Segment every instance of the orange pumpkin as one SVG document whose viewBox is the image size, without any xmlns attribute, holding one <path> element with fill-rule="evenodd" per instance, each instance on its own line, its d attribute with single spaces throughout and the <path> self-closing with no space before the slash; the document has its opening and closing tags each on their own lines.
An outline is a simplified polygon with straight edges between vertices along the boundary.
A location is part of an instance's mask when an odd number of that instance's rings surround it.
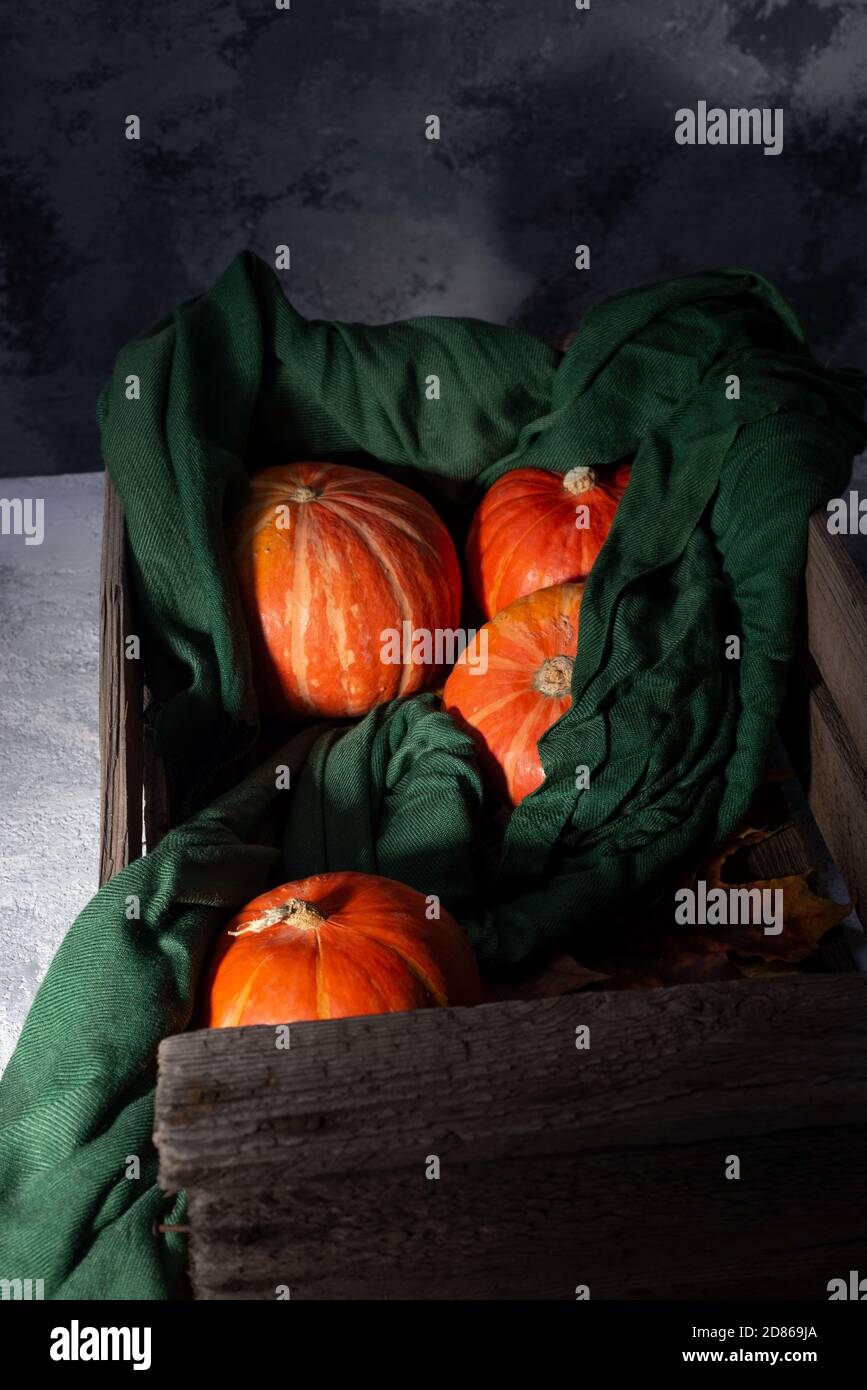
<svg viewBox="0 0 867 1390">
<path fill-rule="evenodd" d="M 473 735 L 493 790 L 516 805 L 545 780 L 537 746 L 539 739 L 571 706 L 571 676 L 578 643 L 579 615 L 584 585 L 579 583 L 549 587 L 516 600 L 480 629 L 451 672 L 444 689 L 443 702 L 454 718 Z"/>
<path fill-rule="evenodd" d="M 460 565 L 450 535 L 432 507 L 417 493 L 376 473 L 342 465 L 303 462 L 264 469 L 251 478 L 249 497 L 231 527 L 230 537 L 250 634 L 256 684 L 264 711 L 309 716 L 355 717 L 394 697 L 412 694 L 436 683 L 437 667 L 425 661 L 423 645 L 416 646 L 413 660 L 413 633 L 452 629 L 459 623 L 461 599 Z"/>
<path fill-rule="evenodd" d="M 556 584 L 586 578 L 605 541 L 619 503 L 629 480 L 632 463 L 628 461 L 601 468 L 575 467 L 564 475 L 526 467 L 505 474 L 490 487 L 475 513 L 467 541 L 467 570 L 472 589 L 487 618 L 491 617 L 519 597 Z"/>
<path fill-rule="evenodd" d="M 356 872 L 330 872 L 285 884 L 256 898 L 220 932 L 201 993 L 202 1024 L 213 1027 L 287 1023 L 480 1002 L 481 984 L 474 954 L 461 928 L 443 908 L 435 921 L 427 917 L 427 899 L 419 892 L 388 878 Z"/>
</svg>

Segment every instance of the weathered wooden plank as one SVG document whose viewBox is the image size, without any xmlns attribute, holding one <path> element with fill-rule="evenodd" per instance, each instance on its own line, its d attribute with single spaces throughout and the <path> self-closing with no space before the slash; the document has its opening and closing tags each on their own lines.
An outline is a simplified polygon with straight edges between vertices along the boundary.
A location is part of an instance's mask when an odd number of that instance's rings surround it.
<svg viewBox="0 0 867 1390">
<path fill-rule="evenodd" d="M 811 654 L 835 705 L 861 768 L 867 767 L 867 585 L 853 563 L 841 539 L 828 534 L 826 512 L 817 510 L 810 520 L 806 577 L 808 642 Z"/>
<path fill-rule="evenodd" d="M 190 1202 L 195 1280 L 198 1296 L 272 1297 L 275 1283 L 288 1283 L 299 1297 L 418 1297 L 570 1297 L 575 1283 L 590 1282 L 611 1296 L 667 1296 L 693 1291 L 696 1279 L 715 1291 L 761 1277 L 766 1258 L 802 1289 L 817 1278 L 817 1261 L 840 1262 L 842 1241 L 867 1240 L 866 1165 L 851 1169 L 855 1152 L 867 1159 L 867 979 L 852 975 L 789 978 L 552 999 L 292 1026 L 290 1049 L 277 1050 L 273 1028 L 182 1034 L 161 1045 L 155 1133 L 163 1188 L 186 1188 Z M 740 1183 L 724 1179 L 728 1154 L 739 1155 L 746 1171 Z M 821 1218 L 797 1212 L 822 1185 Z M 424 1178 L 425 1162 L 433 1153 L 443 1166 L 439 1182 Z M 575 1049 L 575 1028 L 590 1026 L 590 1050 Z M 828 1171 L 835 1171 L 834 1193 L 826 1198 Z"/>
<path fill-rule="evenodd" d="M 811 688 L 809 698 L 810 746 L 809 804 L 823 838 L 863 917 L 867 901 L 867 776 L 858 751 L 851 740 L 849 729 L 824 682 L 818 681 Z"/>
<path fill-rule="evenodd" d="M 100 692 L 99 715 L 101 779 L 101 813 L 99 881 L 102 885 L 142 852 L 142 692 L 139 661 L 124 659 L 124 638 L 132 630 L 126 569 L 124 520 L 121 502 L 106 472 L 100 584 Z"/>
<path fill-rule="evenodd" d="M 294 1299 L 463 1299 L 572 1300 L 579 1284 L 587 1285 L 591 1299 L 827 1299 L 827 1280 L 866 1266 L 867 1234 L 864 1173 L 867 1169 L 867 1127 L 849 1130 L 801 1131 L 691 1143 L 682 1138 L 663 1147 L 603 1148 L 574 1154 L 505 1159 L 494 1165 L 444 1164 L 437 1182 L 423 1178 L 421 1152 L 415 1166 L 375 1172 L 363 1169 L 331 1180 L 237 1185 L 235 1189 L 189 1190 L 192 1286 L 198 1299 L 272 1299 L 283 1285 Z M 741 1161 L 740 1180 L 725 1179 L 726 1158 L 735 1153 Z"/>
<path fill-rule="evenodd" d="M 601 993 L 292 1025 L 290 1049 L 277 1048 L 273 1027 L 207 1030 L 167 1038 L 160 1046 L 156 1136 L 161 1152 L 161 1182 L 169 1188 L 234 1177 L 246 1166 L 274 1162 L 296 1178 L 370 1167 L 413 1161 L 421 1134 L 443 1133 L 452 1158 L 492 1161 L 514 1152 L 573 1152 L 600 1142 L 622 1145 L 675 1138 L 686 1123 L 694 1137 L 730 1133 L 732 1124 L 758 1134 L 801 1125 L 867 1121 L 867 977 L 831 975 L 720 983 L 631 992 Z M 589 1025 L 593 1044 L 586 1053 L 574 1047 L 575 1027 Z"/>
</svg>

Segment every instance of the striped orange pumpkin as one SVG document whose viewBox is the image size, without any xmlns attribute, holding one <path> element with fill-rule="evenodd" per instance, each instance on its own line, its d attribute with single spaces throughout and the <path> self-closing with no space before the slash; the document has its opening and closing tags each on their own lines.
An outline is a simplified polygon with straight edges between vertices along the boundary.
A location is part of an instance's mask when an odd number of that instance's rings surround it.
<svg viewBox="0 0 867 1390">
<path fill-rule="evenodd" d="M 586 466 L 575 467 L 564 475 L 540 469 L 524 468 L 503 474 L 484 495 L 474 516 L 467 542 L 467 575 L 476 598 L 488 619 L 521 596 L 555 584 L 586 579 L 604 543 L 631 474 L 631 460 L 594 469 Z"/>
<path fill-rule="evenodd" d="M 571 707 L 571 679 L 578 642 L 579 617 L 584 583 L 552 586 L 516 600 L 481 628 L 453 668 L 444 688 L 443 701 L 451 716 L 474 737 L 492 792 L 515 805 L 544 782 L 544 773 L 537 747 L 540 737 Z"/>
<path fill-rule="evenodd" d="M 372 471 L 336 464 L 300 462 L 263 469 L 252 476 L 248 499 L 232 525 L 230 537 L 250 634 L 257 687 L 264 712 L 305 716 L 353 717 L 363 715 L 377 704 L 435 685 L 437 668 L 413 662 L 410 649 L 401 651 L 401 661 L 387 660 L 384 633 L 410 628 L 429 632 L 455 628 L 460 618 L 461 582 L 459 561 L 447 529 L 427 501 L 407 487 Z"/>
<path fill-rule="evenodd" d="M 440 907 L 438 919 L 428 917 L 428 901 L 420 892 L 381 876 L 349 871 L 325 873 L 289 883 L 259 896 L 240 912 L 218 936 L 200 993 L 201 1026 L 226 1027 L 346 1017 L 479 1002 L 481 987 L 478 968 L 469 941 L 453 918 Z"/>
</svg>

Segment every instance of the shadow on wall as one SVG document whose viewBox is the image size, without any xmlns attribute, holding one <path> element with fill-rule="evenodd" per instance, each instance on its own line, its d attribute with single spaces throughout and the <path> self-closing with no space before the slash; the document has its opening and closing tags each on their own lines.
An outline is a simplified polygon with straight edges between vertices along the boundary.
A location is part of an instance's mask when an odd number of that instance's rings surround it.
<svg viewBox="0 0 867 1390">
<path fill-rule="evenodd" d="M 821 118 L 790 102 L 790 88 L 763 100 L 783 109 L 783 150 L 767 156 L 761 146 L 685 146 L 675 143 L 675 110 L 705 100 L 709 106 L 759 106 L 763 98 L 717 83 L 714 90 L 699 89 L 688 72 L 635 51 L 621 51 L 602 62 L 578 64 L 552 82 L 510 94 L 514 123 L 506 141 L 487 156 L 497 165 L 491 222 L 502 253 L 517 267 L 535 269 L 531 284 L 511 319 L 531 331 L 548 335 L 573 329 L 590 303 L 643 282 L 723 266 L 744 266 L 768 276 L 794 302 L 819 357 L 845 366 L 867 361 L 867 269 L 859 252 L 860 183 L 865 155 L 858 141 L 830 137 Z M 575 269 L 575 246 L 584 243 L 590 247 L 590 270 Z"/>
<path fill-rule="evenodd" d="M 40 28 L 30 11 L 3 21 L 20 60 L 0 101 L 0 299 L 0 474 L 42 473 L 99 466 L 94 404 L 120 344 L 214 281 L 243 246 L 273 263 L 277 245 L 292 243 L 292 267 L 283 284 L 296 307 L 307 316 L 382 322 L 421 313 L 464 314 L 517 323 L 548 337 L 573 329 L 589 303 L 639 283 L 722 265 L 750 266 L 773 279 L 802 315 L 818 356 L 838 364 L 867 363 L 867 271 L 862 256 L 867 13 L 845 0 L 654 0 L 604 0 L 586 24 L 567 0 L 537 0 L 535 7 L 462 0 L 370 0 L 368 7 L 308 6 L 304 19 L 266 7 L 161 0 L 119 30 L 106 6 L 55 6 Z M 719 106 L 782 106 L 785 148 L 777 158 L 757 147 L 683 147 L 674 143 L 675 111 L 703 100 Z M 129 110 L 142 116 L 142 141 L 126 141 L 122 121 Z M 424 140 L 427 112 L 442 115 L 442 141 Z M 590 245 L 590 270 L 575 269 L 575 245 Z"/>
</svg>

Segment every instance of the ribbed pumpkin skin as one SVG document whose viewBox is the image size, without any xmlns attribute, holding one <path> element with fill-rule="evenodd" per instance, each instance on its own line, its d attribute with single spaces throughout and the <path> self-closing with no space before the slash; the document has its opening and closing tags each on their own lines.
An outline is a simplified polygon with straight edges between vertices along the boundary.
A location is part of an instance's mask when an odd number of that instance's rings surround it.
<svg viewBox="0 0 867 1390">
<path fill-rule="evenodd" d="M 472 733 L 492 789 L 515 805 L 544 782 L 544 773 L 537 749 L 538 739 L 571 707 L 570 685 L 572 661 L 577 650 L 580 606 L 585 585 L 579 583 L 549 587 L 518 599 L 485 624 L 451 672 L 444 689 L 443 704 L 456 721 Z M 472 675 L 471 662 L 479 659 L 480 641 L 486 632 L 488 647 L 486 672 Z M 562 694 L 544 694 L 533 683 L 562 687 Z"/>
<path fill-rule="evenodd" d="M 467 573 L 475 597 L 489 618 L 518 598 L 555 584 L 586 579 L 606 539 L 617 508 L 629 480 L 632 462 L 628 461 L 592 470 L 575 469 L 565 475 L 529 468 L 516 470 L 501 476 L 488 490 L 475 513 L 467 541 Z M 576 506 L 585 505 L 589 510 L 587 528 L 576 528 Z M 595 485 L 587 486 L 589 475 L 595 476 Z M 575 486 L 586 490 L 570 492 Z"/>
<path fill-rule="evenodd" d="M 447 529 L 425 499 L 408 488 L 373 472 L 340 465 L 303 462 L 264 469 L 252 476 L 248 500 L 232 524 L 229 535 L 249 628 L 257 687 L 263 709 L 272 714 L 355 717 L 399 695 L 408 695 L 436 684 L 437 669 L 423 664 L 388 664 L 382 660 L 382 632 L 408 621 L 417 629 L 455 628 L 460 618 L 461 582 L 459 561 Z"/>
<path fill-rule="evenodd" d="M 220 932 L 200 993 L 201 1026 L 219 1027 L 286 1023 L 401 1011 L 443 1005 L 466 1005 L 480 1002 L 481 987 L 478 968 L 467 938 L 450 915 L 441 907 L 439 921 L 426 918 L 426 899 L 420 892 L 381 876 L 336 871 L 285 884 L 256 898 Z M 230 935 L 294 900 L 312 906 L 326 919 L 314 926 L 294 925 L 292 919 L 234 936 Z"/>
</svg>

